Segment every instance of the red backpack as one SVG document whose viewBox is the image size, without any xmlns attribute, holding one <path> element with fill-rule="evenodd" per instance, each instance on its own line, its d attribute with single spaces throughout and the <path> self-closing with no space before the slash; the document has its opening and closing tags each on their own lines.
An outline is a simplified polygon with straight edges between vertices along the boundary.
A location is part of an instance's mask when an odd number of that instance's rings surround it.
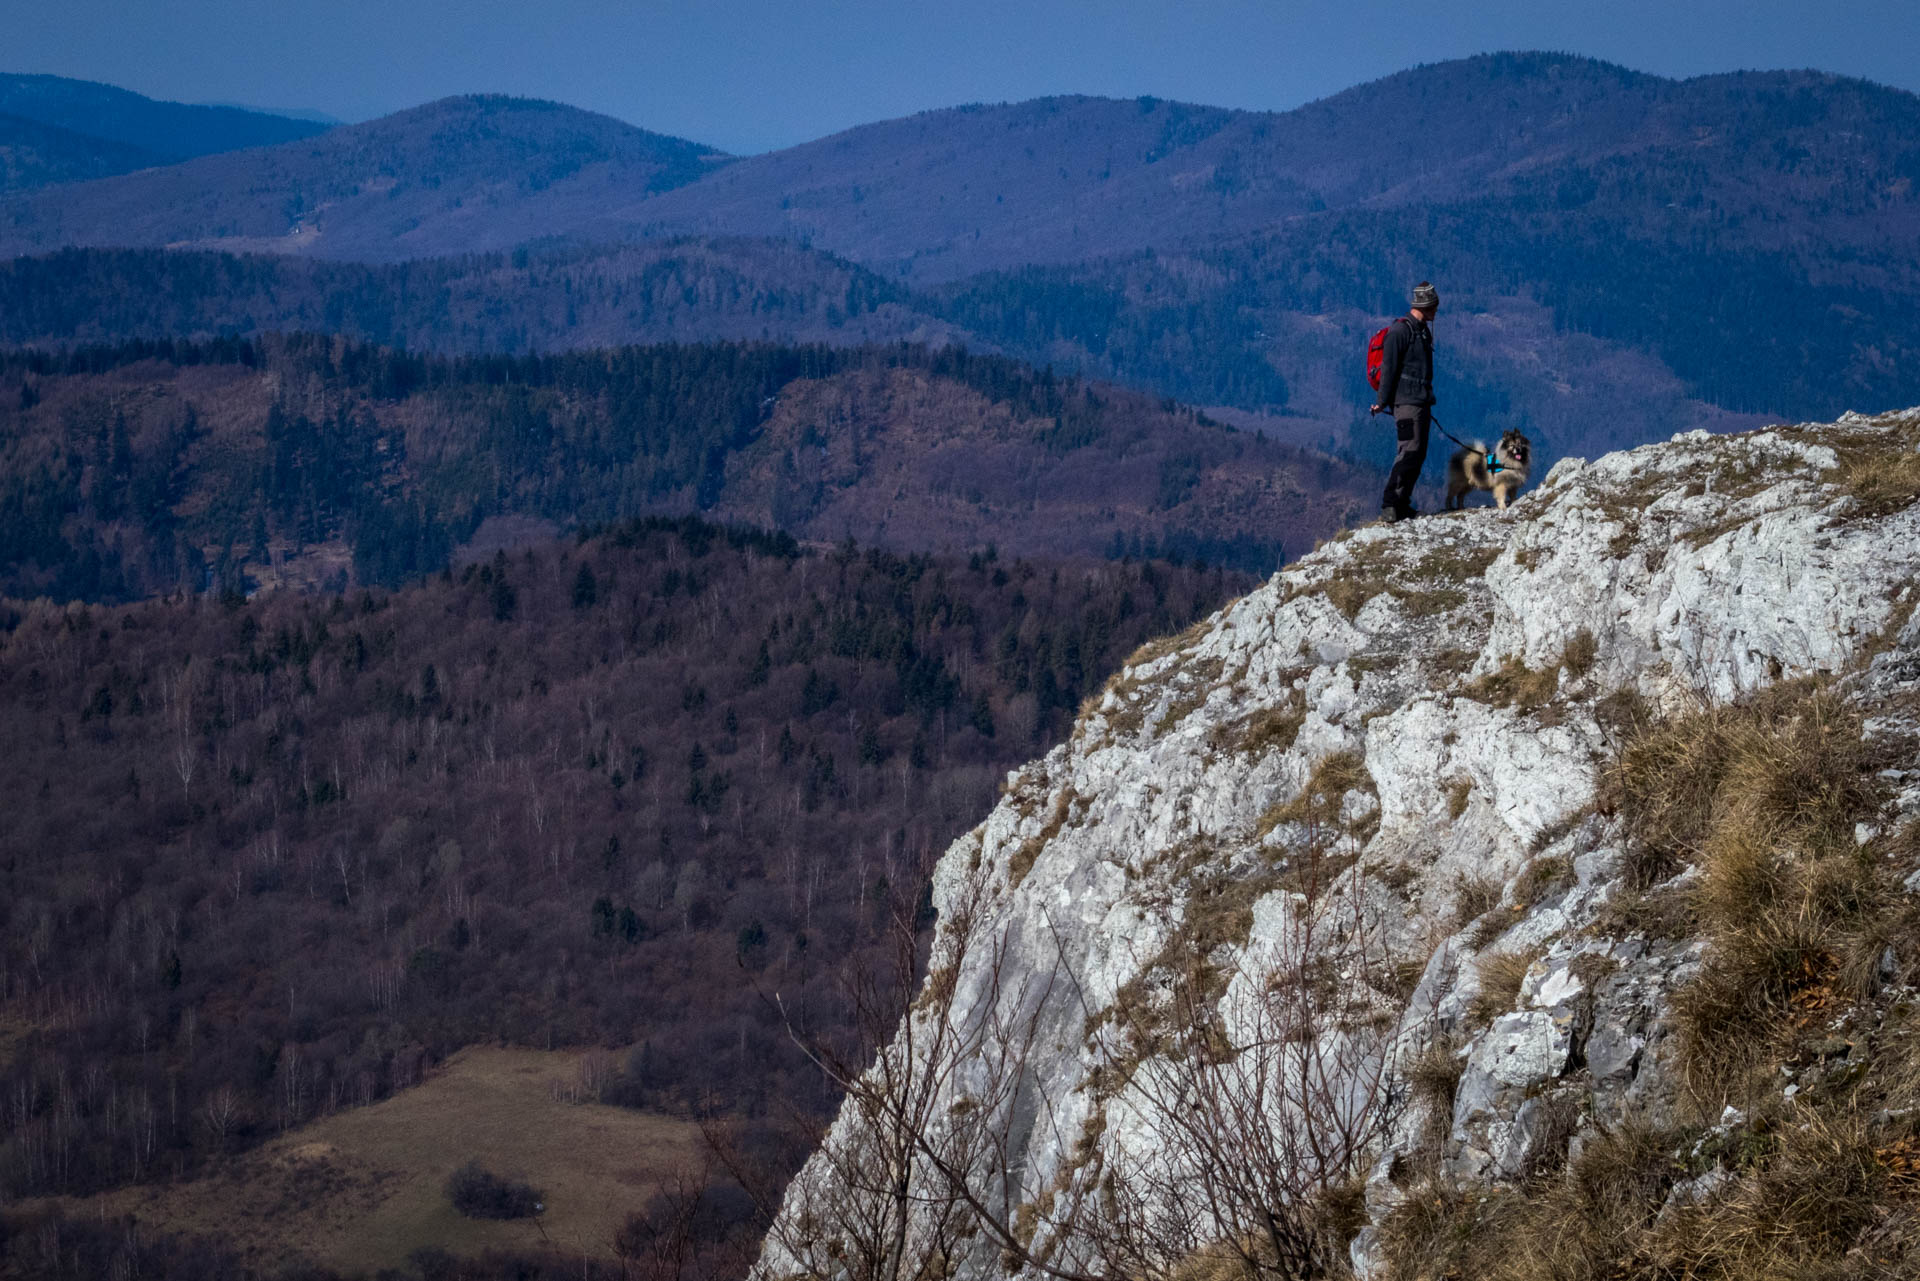
<svg viewBox="0 0 1920 1281">
<path fill-rule="evenodd" d="M 1385 339 L 1392 324 L 1398 322 L 1403 317 L 1397 317 L 1379 330 L 1370 338 L 1367 353 L 1367 376 L 1369 384 L 1375 391 L 1379 391 L 1384 357 L 1383 350 Z"/>
</svg>

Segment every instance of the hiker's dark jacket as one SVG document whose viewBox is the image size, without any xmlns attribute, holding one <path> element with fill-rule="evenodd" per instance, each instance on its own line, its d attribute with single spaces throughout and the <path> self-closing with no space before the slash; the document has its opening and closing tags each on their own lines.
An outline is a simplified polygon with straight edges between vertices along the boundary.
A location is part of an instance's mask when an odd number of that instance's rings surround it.
<svg viewBox="0 0 1920 1281">
<path fill-rule="evenodd" d="M 1378 403 L 1385 409 L 1399 407 L 1414 408 L 1434 405 L 1432 335 L 1428 324 L 1403 315 L 1389 324 L 1383 344 Z"/>
</svg>

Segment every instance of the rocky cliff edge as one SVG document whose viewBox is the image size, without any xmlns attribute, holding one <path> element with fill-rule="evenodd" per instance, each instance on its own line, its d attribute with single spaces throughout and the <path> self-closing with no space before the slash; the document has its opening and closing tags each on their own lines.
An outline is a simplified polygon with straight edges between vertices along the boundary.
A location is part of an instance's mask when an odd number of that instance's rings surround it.
<svg viewBox="0 0 1920 1281">
<path fill-rule="evenodd" d="M 1860 1099 L 1877 1061 L 1904 1063 L 1917 844 L 1905 833 L 1919 798 L 1920 622 L 1910 621 L 1920 554 L 1920 410 L 1724 437 L 1698 433 L 1593 461 L 1564 460 L 1506 512 L 1483 509 L 1346 532 L 1183 635 L 1144 648 L 1084 709 L 1070 741 L 1008 777 L 997 809 L 946 853 L 935 876 L 938 925 L 927 983 L 892 1041 L 856 1080 L 833 1130 L 791 1187 L 758 1269 L 760 1278 L 1221 1275 L 1476 1275 L 1473 1242 L 1504 1240 L 1498 1266 L 1516 1276 L 1577 1274 L 1552 1262 L 1618 1252 L 1616 1276 L 1690 1260 L 1698 1275 L 1740 1275 L 1763 1230 L 1694 1259 L 1733 1203 L 1784 1170 L 1796 1125 L 1851 1125 L 1862 1221 L 1830 1250 L 1872 1276 L 1915 1235 L 1908 1182 L 1920 1157 L 1895 1081 Z M 1611 1169 L 1630 1206 L 1619 1213 L 1569 1201 Z"/>
</svg>

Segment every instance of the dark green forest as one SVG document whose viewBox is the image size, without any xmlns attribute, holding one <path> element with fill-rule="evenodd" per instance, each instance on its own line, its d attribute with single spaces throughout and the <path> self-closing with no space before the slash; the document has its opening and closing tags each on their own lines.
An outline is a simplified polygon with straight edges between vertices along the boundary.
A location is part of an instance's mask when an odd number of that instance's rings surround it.
<svg viewBox="0 0 1920 1281">
<path fill-rule="evenodd" d="M 1326 465 L 1232 432 L 1179 407 L 954 347 L 836 348 L 714 343 L 533 356 L 433 357 L 330 338 L 299 337 L 148 342 L 0 356 L 0 587 L 15 595 L 116 602 L 167 591 L 249 590 L 249 572 L 293 562 L 318 564 L 307 586 L 394 585 L 441 567 L 490 515 L 537 517 L 565 527 L 645 515 L 708 512 L 760 470 L 791 494 L 827 492 L 794 470 L 808 434 L 784 454 L 752 455 L 784 391 L 800 381 L 909 371 L 978 399 L 1006 419 L 1023 473 L 1124 466 L 1123 489 L 1087 497 L 1106 505 L 1105 527 L 1062 526 L 1074 546 L 1017 546 L 1017 529 L 1003 536 L 1009 550 L 1193 557 L 1264 573 L 1280 563 L 1287 533 L 1259 511 L 1189 520 L 1216 468 L 1233 466 L 1253 480 Z M 840 491 L 874 465 L 912 465 L 901 449 L 942 447 L 934 438 L 883 451 L 865 441 L 890 422 L 856 427 Z M 906 546 L 967 545 L 950 529 L 894 525 Z M 957 420 L 975 424 L 979 415 L 956 401 Z M 338 547 L 334 561 L 306 554 Z M 786 503 L 804 521 L 804 502 Z"/>
</svg>

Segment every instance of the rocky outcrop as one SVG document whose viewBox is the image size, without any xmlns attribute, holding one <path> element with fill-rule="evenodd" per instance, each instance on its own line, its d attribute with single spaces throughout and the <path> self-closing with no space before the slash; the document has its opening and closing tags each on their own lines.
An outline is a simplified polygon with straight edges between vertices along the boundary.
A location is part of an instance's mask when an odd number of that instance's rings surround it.
<svg viewBox="0 0 1920 1281">
<path fill-rule="evenodd" d="M 1313 1094 L 1275 1090 L 1266 1105 L 1283 1112 L 1303 1098 L 1365 1108 L 1373 1122 L 1346 1158 L 1370 1172 L 1351 1261 L 1362 1275 L 1378 1269 L 1375 1227 L 1406 1195 L 1396 1167 L 1418 1149 L 1465 1183 L 1510 1183 L 1618 1119 L 1670 1117 L 1677 1100 L 1671 997 L 1700 967 L 1700 943 L 1635 918 L 1660 902 L 1631 881 L 1624 821 L 1604 796 L 1604 771 L 1629 711 L 1725 702 L 1793 676 L 1846 673 L 1860 692 L 1907 687 L 1920 667 L 1920 628 L 1911 623 L 1920 516 L 1898 478 L 1913 474 L 1920 411 L 1724 437 L 1698 433 L 1591 462 L 1565 460 L 1509 512 L 1483 510 L 1347 532 L 1183 636 L 1143 649 L 1083 711 L 1072 740 L 1010 776 L 995 812 L 948 851 L 935 877 L 941 924 L 928 989 L 877 1070 L 931 1069 L 923 1126 L 957 1145 L 902 1149 L 889 1176 L 855 1188 L 846 1174 L 875 1136 L 876 1110 L 854 1098 L 793 1188 L 759 1267 L 765 1278 L 850 1272 L 836 1224 L 850 1202 L 897 1193 L 908 1272 L 997 1276 L 1030 1252 L 1066 1273 L 1098 1270 L 1062 1224 L 1122 1214 L 1131 1178 L 1136 1216 L 1178 1208 L 1189 1245 L 1234 1232 L 1196 1182 L 1190 1203 L 1171 1192 L 1204 1173 L 1168 1118 L 1205 1092 L 1197 1064 L 1251 1063 L 1265 1044 L 1315 1046 L 1271 1059 L 1277 1081 L 1304 1064 L 1344 1083 Z M 919 1159 L 960 1159 L 1017 1239 L 935 1223 L 953 1183 L 924 1184 Z M 1299 989 L 1277 1017 L 1269 993 Z"/>
</svg>

